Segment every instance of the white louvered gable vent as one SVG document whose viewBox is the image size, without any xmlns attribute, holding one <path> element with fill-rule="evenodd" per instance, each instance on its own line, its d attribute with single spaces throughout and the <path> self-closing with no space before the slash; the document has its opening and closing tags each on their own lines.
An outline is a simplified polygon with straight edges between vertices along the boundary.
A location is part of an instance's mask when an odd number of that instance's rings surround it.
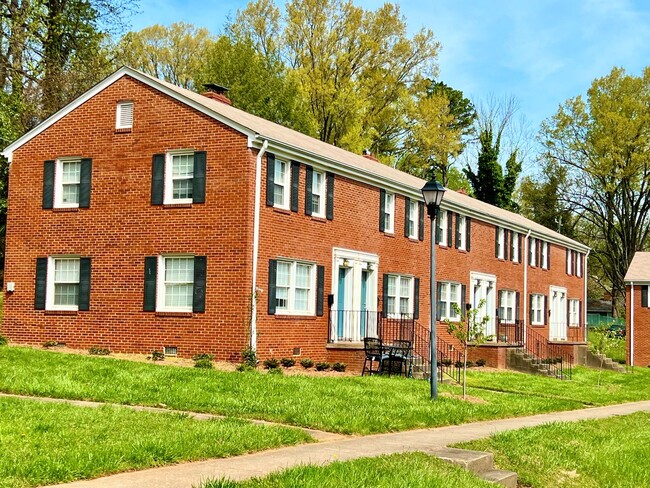
<svg viewBox="0 0 650 488">
<path fill-rule="evenodd" d="M 132 128 L 133 124 L 133 101 L 126 101 L 124 102 L 120 102 L 117 104 L 116 123 L 116 129 L 123 129 Z"/>
</svg>

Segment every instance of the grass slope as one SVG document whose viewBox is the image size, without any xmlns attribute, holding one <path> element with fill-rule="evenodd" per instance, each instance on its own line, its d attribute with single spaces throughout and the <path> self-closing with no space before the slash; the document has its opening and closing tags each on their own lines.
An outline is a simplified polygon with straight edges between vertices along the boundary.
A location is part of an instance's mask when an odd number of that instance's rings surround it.
<svg viewBox="0 0 650 488">
<path fill-rule="evenodd" d="M 557 487 L 567 488 L 616 487 L 650 487 L 650 471 L 647 466 L 650 455 L 650 413 L 637 413 L 632 415 L 599 420 L 594 420 L 571 423 L 556 423 L 497 434 L 488 439 L 461 444 L 456 447 L 494 452 L 496 464 L 502 469 L 517 471 L 521 485 L 534 488 Z"/>
<path fill-rule="evenodd" d="M 309 441 L 309 436 L 297 429 L 253 425 L 245 421 L 233 419 L 206 421 L 196 421 L 184 415 L 137 412 L 120 407 L 82 408 L 69 405 L 0 397 L 0 443 L 2 450 L 0 457 L 0 488 L 13 488 L 65 482 L 135 469 L 139 469 L 184 461 L 230 456 Z"/>
</svg>

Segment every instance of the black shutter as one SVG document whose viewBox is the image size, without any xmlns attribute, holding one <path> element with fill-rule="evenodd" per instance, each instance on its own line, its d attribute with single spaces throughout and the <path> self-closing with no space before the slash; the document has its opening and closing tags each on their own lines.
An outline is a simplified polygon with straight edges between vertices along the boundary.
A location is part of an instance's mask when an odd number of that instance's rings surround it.
<svg viewBox="0 0 650 488">
<path fill-rule="evenodd" d="M 299 185 L 300 167 L 300 163 L 292 160 L 291 165 L 291 184 L 290 207 L 292 212 L 297 212 L 299 203 Z"/>
<path fill-rule="evenodd" d="M 519 321 L 520 319 L 520 292 L 516 292 L 515 295 L 515 321 Z"/>
<path fill-rule="evenodd" d="M 47 274 L 48 260 L 47 258 L 37 258 L 36 263 L 35 290 L 34 308 L 37 310 L 44 310 L 46 305 Z"/>
<path fill-rule="evenodd" d="M 461 285 L 461 301 L 460 305 L 461 309 L 461 319 L 465 321 L 466 313 L 466 297 L 467 289 L 466 285 Z"/>
<path fill-rule="evenodd" d="M 276 286 L 277 264 L 277 260 L 269 260 L 268 283 L 268 314 L 273 316 L 276 312 Z"/>
<path fill-rule="evenodd" d="M 536 265 L 541 268 L 541 249 L 542 241 L 540 241 L 539 238 L 536 242 Z"/>
<path fill-rule="evenodd" d="M 650 285 L 642 285 L 641 288 L 641 306 L 643 307 L 647 307 L 649 306 L 648 301 L 648 293 Z"/>
<path fill-rule="evenodd" d="M 565 262 L 565 270 L 566 274 L 570 274 L 569 258 L 570 254 L 570 251 L 567 247 L 566 251 Z"/>
<path fill-rule="evenodd" d="M 274 206 L 274 189 L 275 159 L 275 154 L 267 152 L 267 166 L 266 189 L 266 206 Z"/>
<path fill-rule="evenodd" d="M 80 175 L 79 198 L 79 208 L 90 208 L 91 190 L 92 160 L 93 159 L 85 158 L 81 160 Z"/>
<path fill-rule="evenodd" d="M 450 249 L 453 245 L 453 212 L 449 211 L 446 212 L 447 218 L 447 245 Z"/>
<path fill-rule="evenodd" d="M 198 313 L 205 313 L 205 299 L 207 275 L 207 256 L 194 256 L 194 273 L 193 296 L 193 312 Z"/>
<path fill-rule="evenodd" d="M 312 201 L 313 197 L 312 195 L 313 189 L 312 184 L 313 186 L 313 168 L 310 166 L 306 166 L 306 179 L 305 202 L 305 215 L 312 216 Z"/>
<path fill-rule="evenodd" d="M 471 219 L 470 217 L 466 217 L 466 250 L 469 252 L 471 249 Z"/>
<path fill-rule="evenodd" d="M 495 227 L 495 257 L 498 258 L 499 258 L 499 234 L 500 229 L 499 227 Z"/>
<path fill-rule="evenodd" d="M 522 234 L 518 234 L 518 259 L 520 263 L 524 263 L 525 265 L 525 258 L 522 254 L 523 250 L 523 242 L 524 238 Z"/>
<path fill-rule="evenodd" d="M 204 151 L 198 151 L 194 153 L 193 180 L 193 203 L 205 203 L 206 189 L 206 167 L 207 153 Z"/>
<path fill-rule="evenodd" d="M 317 266 L 317 275 L 316 298 L 316 316 L 323 316 L 324 312 L 324 280 L 325 282 L 324 273 L 325 269 L 324 266 Z"/>
<path fill-rule="evenodd" d="M 88 311 L 90 308 L 90 296 L 91 274 L 91 258 L 86 257 L 80 258 L 79 279 L 79 294 L 78 311 Z"/>
<path fill-rule="evenodd" d="M 462 237 L 461 235 L 460 228 L 460 215 L 456 214 L 456 232 L 455 249 L 459 249 Z"/>
<path fill-rule="evenodd" d="M 420 319 L 419 318 L 420 296 L 420 279 L 418 278 L 414 278 L 414 295 L 413 318 L 416 320 Z"/>
<path fill-rule="evenodd" d="M 145 257 L 144 289 L 144 300 L 143 311 L 155 311 L 156 307 L 156 290 L 157 268 L 157 258 L 155 255 L 150 257 Z"/>
<path fill-rule="evenodd" d="M 154 154 L 152 160 L 152 171 L 151 194 L 151 205 L 162 205 L 164 200 L 164 180 L 165 154 Z"/>
<path fill-rule="evenodd" d="M 529 310 L 528 308 L 529 315 L 528 319 L 529 321 L 529 325 L 532 325 L 533 319 L 533 295 L 531 294 L 529 294 Z"/>
<path fill-rule="evenodd" d="M 409 224 L 410 210 L 410 199 L 409 197 L 405 197 L 405 203 L 404 224 L 404 236 L 408 238 L 409 236 L 409 227 L 408 222 Z"/>
<path fill-rule="evenodd" d="M 578 323 L 581 327 L 583 324 L 583 302 L 581 301 L 579 301 L 579 312 Z"/>
<path fill-rule="evenodd" d="M 43 183 L 42 209 L 52 209 L 54 200 L 54 185 L 55 165 L 55 161 L 49 160 L 44 162 Z"/>
<path fill-rule="evenodd" d="M 418 204 L 419 218 L 419 228 L 418 226 L 419 233 L 418 238 L 420 241 L 424 241 L 425 226 L 424 213 L 424 205 L 421 203 Z"/>
<path fill-rule="evenodd" d="M 543 308 L 544 314 L 542 323 L 544 324 L 548 324 L 549 323 L 548 318 L 548 313 L 547 306 L 548 308 L 549 298 L 545 295 L 543 296 L 544 306 Z"/>
<path fill-rule="evenodd" d="M 386 192 L 384 189 L 380 189 L 380 200 L 379 223 L 379 228 L 380 232 L 384 232 L 385 230 L 385 204 Z"/>
<path fill-rule="evenodd" d="M 435 238 L 435 243 L 438 244 L 441 242 L 442 238 L 442 223 L 441 225 L 442 220 L 441 219 L 442 212 L 439 208 L 437 209 L 436 210 L 436 217 L 435 221 L 436 225 Z"/>
<path fill-rule="evenodd" d="M 496 305 L 495 316 L 497 320 L 500 318 L 499 312 L 500 306 L 502 299 L 502 294 L 503 290 L 499 289 L 498 291 L 497 289 L 497 294 Z"/>
<path fill-rule="evenodd" d="M 573 255 L 572 263 L 573 267 L 573 275 L 577 275 L 577 263 L 578 255 L 577 251 L 572 251 Z"/>
<path fill-rule="evenodd" d="M 328 172 L 326 175 L 326 184 L 327 188 L 326 190 L 327 194 L 326 205 L 326 216 L 327 220 L 333 220 L 334 204 L 334 179 L 335 177 L 333 173 Z"/>
<path fill-rule="evenodd" d="M 533 239 L 529 237 L 528 240 L 528 264 L 532 266 L 532 262 L 534 254 L 533 243 Z"/>
<path fill-rule="evenodd" d="M 513 236 L 513 232 L 510 230 L 505 230 L 504 241 L 504 259 L 507 261 L 511 259 L 512 254 L 511 249 Z"/>
<path fill-rule="evenodd" d="M 388 285 L 388 276 L 387 274 L 383 274 L 382 293 L 382 314 L 385 318 L 387 315 L 387 307 Z"/>
<path fill-rule="evenodd" d="M 436 321 L 440 321 L 442 318 L 442 313 L 443 303 L 441 295 L 441 289 L 442 287 L 440 282 L 436 282 Z M 434 325 L 435 327 L 435 322 Z"/>
<path fill-rule="evenodd" d="M 546 253 L 547 257 L 547 269 L 550 270 L 551 268 L 551 250 L 550 243 L 546 242 L 547 249 Z"/>
</svg>

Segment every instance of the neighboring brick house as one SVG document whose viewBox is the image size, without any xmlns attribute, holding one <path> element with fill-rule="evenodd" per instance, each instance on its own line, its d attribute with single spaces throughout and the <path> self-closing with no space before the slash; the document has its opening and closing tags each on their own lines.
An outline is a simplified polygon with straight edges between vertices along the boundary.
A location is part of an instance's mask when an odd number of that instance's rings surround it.
<svg viewBox="0 0 650 488">
<path fill-rule="evenodd" d="M 650 301 L 649 297 L 650 281 L 650 252 L 636 252 L 629 267 L 624 280 L 626 286 L 627 364 L 631 366 L 650 366 Z"/>
<path fill-rule="evenodd" d="M 252 343 L 261 358 L 292 355 L 359 365 L 362 337 L 376 334 L 386 319 L 406 317 L 425 329 L 429 322 L 429 226 L 420 191 L 424 181 L 363 156 L 340 149 L 232 107 L 222 93 L 198 94 L 123 67 L 4 150 L 11 163 L 8 211 L 3 334 L 16 343 L 38 344 L 55 339 L 77 349 L 101 345 L 115 351 L 146 353 L 158 348 L 186 357 L 207 351 L 220 359 L 237 360 L 245 347 Z M 450 190 L 445 193 L 436 233 L 439 319 L 455 318 L 452 305 L 487 303 L 482 312 L 490 317 L 486 332 L 497 345 L 511 342 L 510 324 L 520 326 L 523 334 L 535 334 L 567 345 L 584 341 L 587 247 L 522 217 Z M 439 335 L 447 340 L 444 323 L 439 323 Z"/>
</svg>

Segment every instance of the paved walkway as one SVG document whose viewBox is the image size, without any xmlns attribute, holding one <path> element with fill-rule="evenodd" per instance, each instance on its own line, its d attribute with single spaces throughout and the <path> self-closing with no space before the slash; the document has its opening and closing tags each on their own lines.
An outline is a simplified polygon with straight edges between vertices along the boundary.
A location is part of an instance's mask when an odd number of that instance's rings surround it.
<svg viewBox="0 0 650 488">
<path fill-rule="evenodd" d="M 427 451 L 459 442 L 474 440 L 487 437 L 494 433 L 534 426 L 557 421 L 573 421 L 604 418 L 617 415 L 625 415 L 640 411 L 650 411 L 650 400 L 609 406 L 515 418 L 481 422 L 445 427 L 333 440 L 266 451 L 249 455 L 182 464 L 119 474 L 93 480 L 75 482 L 56 486 L 72 488 L 191 488 L 208 479 L 226 477 L 236 481 L 256 476 L 263 476 L 278 470 L 302 464 L 318 464 L 413 451 Z"/>
</svg>

